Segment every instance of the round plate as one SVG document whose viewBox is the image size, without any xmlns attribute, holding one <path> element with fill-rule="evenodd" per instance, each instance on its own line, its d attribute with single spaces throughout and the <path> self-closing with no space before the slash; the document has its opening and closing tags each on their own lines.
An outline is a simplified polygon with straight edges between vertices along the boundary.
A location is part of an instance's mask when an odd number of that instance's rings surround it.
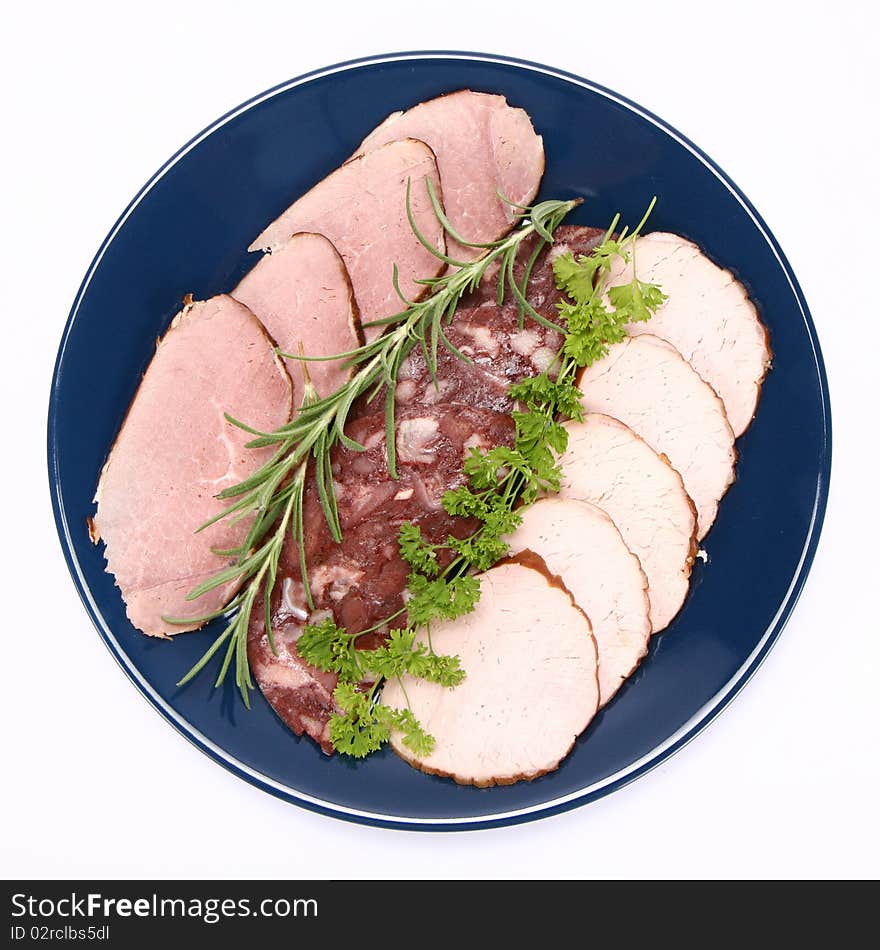
<svg viewBox="0 0 880 950">
<path fill-rule="evenodd" d="M 60 345 L 51 395 L 48 437 L 49 470 L 58 531 L 76 586 L 103 639 L 138 689 L 181 733 L 224 766 L 266 791 L 318 812 L 367 823 L 432 830 L 483 827 L 532 819 L 591 801 L 622 786 L 670 756 L 718 714 L 760 664 L 792 610 L 812 560 L 825 510 L 830 464 L 830 416 L 825 375 L 813 325 L 797 282 L 773 236 L 747 199 L 706 155 L 664 122 L 610 90 L 551 68 L 482 54 L 412 52 L 352 62 L 303 76 L 257 97 L 220 119 L 181 149 L 136 196 L 104 241 L 79 290 Z M 709 563 L 697 562 L 687 603 L 672 627 L 652 641 L 650 654 L 616 699 L 599 715 L 558 770 L 531 783 L 488 789 L 465 787 L 415 771 L 387 750 L 361 762 L 323 755 L 312 741 L 293 737 L 257 691 L 249 713 L 230 684 L 215 691 L 207 675 L 178 690 L 174 685 L 216 634 L 211 628 L 161 642 L 133 630 L 112 577 L 104 571 L 103 547 L 90 544 L 86 525 L 99 472 L 160 335 L 189 291 L 201 299 L 230 289 L 256 259 L 245 250 L 253 237 L 287 205 L 347 158 L 369 131 L 393 111 L 459 88 L 499 93 L 528 112 L 544 141 L 548 163 L 540 197 L 586 197 L 571 221 L 606 227 L 616 210 L 632 226 L 654 193 L 659 199 L 649 227 L 688 236 L 744 282 L 769 328 L 774 357 L 755 421 L 738 444 L 737 480 L 723 501 L 716 524 L 705 542 Z"/>
</svg>

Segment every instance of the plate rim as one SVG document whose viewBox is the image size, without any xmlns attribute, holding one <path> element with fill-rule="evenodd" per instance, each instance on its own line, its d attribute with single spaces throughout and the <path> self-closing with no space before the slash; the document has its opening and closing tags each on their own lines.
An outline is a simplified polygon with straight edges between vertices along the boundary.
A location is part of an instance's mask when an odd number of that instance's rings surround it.
<svg viewBox="0 0 880 950">
<path fill-rule="evenodd" d="M 768 225 L 738 186 L 705 152 L 667 122 L 627 97 L 574 73 L 524 59 L 491 53 L 441 50 L 417 50 L 364 56 L 308 71 L 249 98 L 202 129 L 164 162 L 128 203 L 100 245 L 80 285 L 63 330 L 52 375 L 47 426 L 48 476 L 55 522 L 67 566 L 82 603 L 111 655 L 145 700 L 189 742 L 227 770 L 265 792 L 320 814 L 365 825 L 413 831 L 455 831 L 507 826 L 546 817 L 596 801 L 650 772 L 702 732 L 727 706 L 752 677 L 778 639 L 799 598 L 815 556 L 827 507 L 832 457 L 832 429 L 828 381 L 821 350 L 808 305 L 793 270 Z M 76 557 L 61 492 L 57 446 L 59 390 L 66 348 L 83 298 L 105 254 L 122 226 L 149 192 L 194 147 L 230 121 L 260 103 L 313 80 L 359 68 L 393 62 L 443 60 L 451 59 L 489 63 L 549 75 L 616 102 L 666 133 L 701 161 L 723 184 L 751 218 L 777 260 L 791 288 L 811 344 L 821 395 L 822 419 L 822 457 L 811 518 L 805 543 L 788 589 L 758 644 L 725 686 L 672 735 L 630 765 L 582 789 L 554 799 L 503 813 L 446 818 L 401 816 L 367 811 L 313 797 L 276 781 L 235 758 L 203 734 L 160 697 L 126 655 L 93 598 Z"/>
</svg>

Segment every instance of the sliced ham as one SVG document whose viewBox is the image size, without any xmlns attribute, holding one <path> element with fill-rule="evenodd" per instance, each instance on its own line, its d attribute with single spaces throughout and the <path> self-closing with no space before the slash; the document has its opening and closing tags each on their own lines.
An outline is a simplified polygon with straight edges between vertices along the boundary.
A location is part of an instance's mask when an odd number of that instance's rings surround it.
<svg viewBox="0 0 880 950">
<path fill-rule="evenodd" d="M 636 555 L 647 578 L 652 630 L 656 633 L 666 628 L 681 607 L 688 590 L 691 568 L 696 551 L 696 511 L 678 472 L 627 426 L 618 420 L 599 413 L 588 413 L 583 422 L 566 423 L 569 435 L 568 447 L 562 459 L 562 480 L 560 497 L 588 501 L 602 508 L 613 520 L 629 550 Z"/>
<path fill-rule="evenodd" d="M 730 272 L 717 266 L 693 243 L 675 234 L 655 232 L 636 239 L 635 260 L 639 280 L 660 285 L 667 298 L 648 323 L 633 323 L 627 329 L 631 335 L 648 333 L 666 340 L 678 349 L 704 380 L 712 386 L 722 400 L 735 437 L 741 435 L 754 417 L 762 383 L 771 361 L 767 331 L 744 287 Z M 609 277 L 611 286 L 632 280 L 632 259 L 628 265 L 616 260 Z"/>
<path fill-rule="evenodd" d="M 670 343 L 648 334 L 628 338 L 611 347 L 607 356 L 584 371 L 580 380 L 584 409 L 613 416 L 629 426 L 657 452 L 666 456 L 682 477 L 685 488 L 697 508 L 699 540 L 705 536 L 715 519 L 719 501 L 734 479 L 735 450 L 733 433 L 719 397 Z"/>
<path fill-rule="evenodd" d="M 152 359 L 101 474 L 96 494 L 97 511 L 92 524 L 93 540 L 104 539 L 108 571 L 115 575 L 133 625 L 149 635 L 163 636 L 197 628 L 201 623 L 169 624 L 162 617 L 198 617 L 214 612 L 227 602 L 239 585 L 235 581 L 189 602 L 185 598 L 193 588 L 232 562 L 210 550 L 233 548 L 243 543 L 249 524 L 224 520 L 195 535 L 196 529 L 230 504 L 214 497 L 223 489 L 248 477 L 272 455 L 272 449 L 252 450 L 244 446 L 253 436 L 226 421 L 225 412 L 261 430 L 274 430 L 291 417 L 291 381 L 262 325 L 246 307 L 225 294 L 186 306 L 175 318 Z"/>
<path fill-rule="evenodd" d="M 443 189 L 445 211 L 453 227 L 465 241 L 477 243 L 490 243 L 510 232 L 516 220 L 516 210 L 498 198 L 498 191 L 515 204 L 528 206 L 537 193 L 544 168 L 543 143 L 524 110 L 510 106 L 504 96 L 461 90 L 417 105 L 404 112 L 393 113 L 366 138 L 357 150 L 360 155 L 399 139 L 409 137 L 428 143 L 436 156 Z M 480 255 L 482 249 L 466 247 L 450 239 L 448 252 L 455 260 L 468 261 Z"/>
<path fill-rule="evenodd" d="M 319 234 L 301 233 L 293 236 L 285 246 L 271 255 L 265 255 L 232 291 L 232 296 L 247 306 L 260 320 L 283 353 L 311 356 L 327 356 L 348 352 L 361 344 L 357 310 L 348 273 L 340 256 L 329 240 Z M 351 375 L 352 370 L 341 361 L 306 363 L 311 379 L 319 396 L 328 396 L 340 388 Z M 286 357 L 286 365 L 294 384 L 295 404 L 301 401 L 304 381 L 302 361 Z"/>
<path fill-rule="evenodd" d="M 453 778 L 458 783 L 486 787 L 533 779 L 556 768 L 592 719 L 598 707 L 597 653 L 589 622 L 564 590 L 551 584 L 543 574 L 517 563 L 501 564 L 480 575 L 481 595 L 475 611 L 461 618 L 432 626 L 431 643 L 437 652 L 459 656 L 467 678 L 453 689 L 407 676 L 387 683 L 382 690 L 382 702 L 399 709 L 409 706 L 424 729 L 436 739 L 432 754 L 419 756 L 405 745 L 400 733 L 392 733 L 391 744 L 395 751 L 412 765 L 425 772 Z"/>
<path fill-rule="evenodd" d="M 608 702 L 646 654 L 651 632 L 646 578 L 638 559 L 628 548 L 615 524 L 606 512 L 592 504 L 569 498 L 544 498 L 523 511 L 521 525 L 507 539 L 512 557 L 525 558 L 524 563 L 534 566 L 534 560 L 567 590 L 574 602 L 589 617 L 598 648 L 600 706 Z"/>
<path fill-rule="evenodd" d="M 406 137 L 348 161 L 297 200 L 258 236 L 249 249 L 278 251 L 298 232 L 320 233 L 332 242 L 341 255 L 350 276 L 362 323 L 394 315 L 404 307 L 393 285 L 393 266 L 397 265 L 401 292 L 413 301 L 427 291 L 417 280 L 435 276 L 446 266 L 419 242 L 408 221 L 405 201 L 407 182 L 411 180 L 411 207 L 416 225 L 431 245 L 441 251 L 445 248 L 444 232 L 435 215 L 427 193 L 426 178 L 432 181 L 439 196 L 441 189 L 434 154 L 425 143 Z M 364 328 L 368 340 L 376 336 L 381 328 Z"/>
</svg>

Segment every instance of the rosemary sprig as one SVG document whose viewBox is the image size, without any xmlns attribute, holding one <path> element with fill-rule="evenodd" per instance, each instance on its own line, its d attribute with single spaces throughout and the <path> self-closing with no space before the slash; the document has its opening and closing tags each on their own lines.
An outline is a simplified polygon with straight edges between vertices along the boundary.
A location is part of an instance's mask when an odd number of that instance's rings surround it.
<svg viewBox="0 0 880 950">
<path fill-rule="evenodd" d="M 199 673 L 225 643 L 226 653 L 216 683 L 219 687 L 235 658 L 236 682 L 248 706 L 248 690 L 253 688 L 247 657 L 247 631 L 260 587 L 264 589 L 267 637 L 275 651 L 269 605 L 283 543 L 289 528 L 298 543 L 305 591 L 311 607 L 311 596 L 307 580 L 302 525 L 302 508 L 306 473 L 312 459 L 319 498 L 331 535 L 338 544 L 342 539 L 329 454 L 338 442 L 357 452 L 365 449 L 344 432 L 354 401 L 367 392 L 371 401 L 385 388 L 386 443 L 389 473 L 396 479 L 395 390 L 400 367 L 415 345 L 421 348 L 434 380 L 437 374 L 437 355 L 440 344 L 461 358 L 466 359 L 449 341 L 443 329 L 451 323 L 460 300 L 478 287 L 492 265 L 500 265 L 499 302 L 503 299 L 503 286 L 508 285 L 521 311 L 546 326 L 561 329 L 536 312 L 524 297 L 528 272 L 520 288 L 514 277 L 514 264 L 521 244 L 536 234 L 538 249 L 551 242 L 554 230 L 581 199 L 543 201 L 529 208 L 516 208 L 522 215 L 521 225 L 506 237 L 490 244 L 471 245 L 484 251 L 475 261 L 460 262 L 438 251 L 417 228 L 411 208 L 411 185 L 407 182 L 406 211 L 415 236 L 429 251 L 449 266 L 444 275 L 419 281 L 429 292 L 422 301 L 409 301 L 400 291 L 396 266 L 392 278 L 404 306 L 400 312 L 369 324 L 387 326 L 386 332 L 371 342 L 345 353 L 322 357 L 283 354 L 304 361 L 343 360 L 353 371 L 350 379 L 334 393 L 319 399 L 312 389 L 294 419 L 272 432 L 262 432 L 225 413 L 226 420 L 253 435 L 248 448 L 276 447 L 272 457 L 248 478 L 219 492 L 218 499 L 236 499 L 198 531 L 228 517 L 233 523 L 252 518 L 247 535 L 240 548 L 222 552 L 236 561 L 188 594 L 190 600 L 236 579 L 248 584 L 229 605 L 200 621 L 232 614 L 225 629 L 178 685 L 186 683 Z M 452 229 L 430 180 L 426 180 L 429 197 L 442 226 L 461 244 L 469 244 Z M 175 623 L 192 623 L 192 618 L 166 619 Z"/>
</svg>

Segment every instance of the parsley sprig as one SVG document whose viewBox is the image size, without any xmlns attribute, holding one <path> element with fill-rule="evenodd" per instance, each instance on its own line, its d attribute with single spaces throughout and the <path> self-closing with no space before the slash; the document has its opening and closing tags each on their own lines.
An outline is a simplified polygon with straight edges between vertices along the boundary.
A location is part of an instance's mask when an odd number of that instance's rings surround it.
<svg viewBox="0 0 880 950">
<path fill-rule="evenodd" d="M 434 746 L 434 738 L 423 730 L 410 709 L 396 709 L 378 702 L 378 693 L 384 680 L 401 677 L 406 674 L 450 687 L 458 685 L 464 677 L 459 658 L 435 653 L 429 639 L 417 641 L 418 632 L 423 627 L 429 631 L 434 619 L 455 619 L 473 609 L 479 596 L 479 579 L 466 574 L 446 580 L 414 572 L 409 579 L 408 626 L 390 630 L 387 641 L 377 649 L 358 649 L 356 642 L 366 631 L 350 635 L 329 617 L 314 625 L 307 625 L 297 644 L 298 651 L 309 663 L 323 670 L 337 672 L 339 679 L 333 695 L 340 712 L 331 717 L 329 728 L 330 739 L 337 751 L 360 759 L 381 747 L 390 737 L 392 729 L 402 731 L 404 744 L 418 755 L 429 755 Z"/>
</svg>

